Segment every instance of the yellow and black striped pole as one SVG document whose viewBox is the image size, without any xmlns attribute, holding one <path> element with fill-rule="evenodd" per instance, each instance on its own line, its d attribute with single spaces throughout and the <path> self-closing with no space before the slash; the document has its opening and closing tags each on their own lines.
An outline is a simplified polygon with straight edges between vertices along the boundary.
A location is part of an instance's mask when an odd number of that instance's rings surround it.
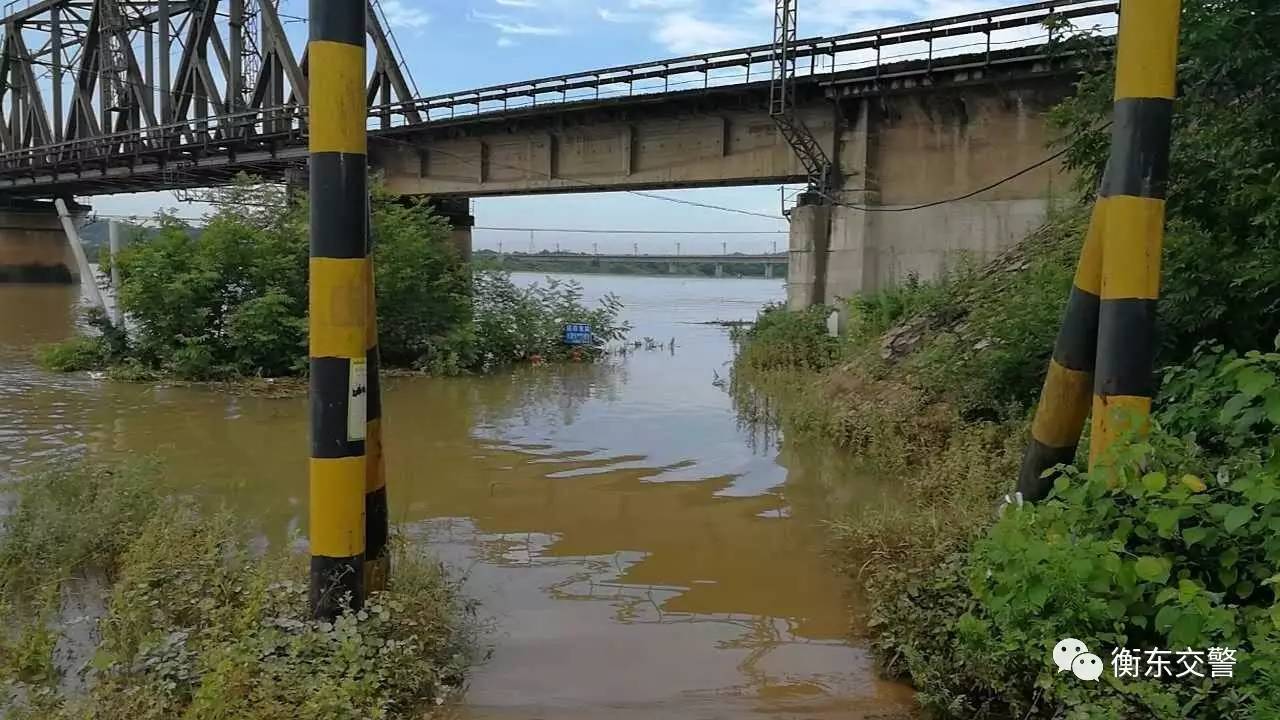
<svg viewBox="0 0 1280 720">
<path fill-rule="evenodd" d="M 369 390 L 367 353 L 369 305 L 367 147 L 365 122 L 365 0 L 310 0 L 309 84 L 310 208 L 310 413 L 311 433 L 310 490 L 311 605 L 316 617 L 329 619 L 348 608 L 358 608 L 364 600 L 366 445 Z"/>
<path fill-rule="evenodd" d="M 1068 305 L 1032 428 L 1032 441 L 1024 457 L 1017 487 L 1025 500 L 1036 501 L 1048 495 L 1053 480 L 1042 475 L 1053 466 L 1073 462 L 1084 423 L 1093 409 L 1091 465 L 1131 421 L 1145 427 L 1154 389 L 1155 313 L 1158 294 L 1180 10 L 1180 0 L 1129 0 L 1122 6 L 1118 48 L 1112 149 L 1082 251 Z"/>
<path fill-rule="evenodd" d="M 1122 5 L 1119 25 L 1111 155 L 1101 186 L 1099 203 L 1104 205 L 1105 222 L 1102 235 L 1102 270 L 1090 461 L 1091 467 L 1111 446 L 1117 437 L 1131 429 L 1142 432 L 1146 429 L 1155 389 L 1153 371 L 1156 343 L 1156 313 L 1159 290 L 1176 71 L 1181 2 L 1177 0 L 1127 0 Z"/>
<path fill-rule="evenodd" d="M 1090 410 L 1096 354 L 1102 266 L 1102 234 L 1105 221 L 1104 204 L 1100 202 L 1095 205 L 1079 261 L 1064 317 L 1055 345 L 1032 428 L 1032 439 L 1024 456 L 1017 487 L 1025 500 L 1034 502 L 1048 495 L 1053 479 L 1044 477 L 1045 472 L 1056 465 L 1073 463 L 1081 434 Z"/>
<path fill-rule="evenodd" d="M 385 475 L 385 465 L 382 442 L 382 428 L 380 368 L 372 243 L 372 233 L 370 233 L 370 256 L 368 264 L 367 319 L 366 353 L 368 372 L 368 397 L 366 443 L 367 459 L 365 493 L 365 593 L 379 592 L 386 588 L 390 571 L 390 560 L 388 548 L 389 519 Z"/>
</svg>

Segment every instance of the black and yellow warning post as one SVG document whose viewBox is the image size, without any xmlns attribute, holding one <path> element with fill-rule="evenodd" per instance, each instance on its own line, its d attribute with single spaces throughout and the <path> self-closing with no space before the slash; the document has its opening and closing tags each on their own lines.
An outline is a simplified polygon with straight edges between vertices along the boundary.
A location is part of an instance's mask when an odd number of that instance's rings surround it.
<svg viewBox="0 0 1280 720">
<path fill-rule="evenodd" d="M 1129 0 L 1122 5 L 1118 37 L 1111 155 L 1102 181 L 1074 283 L 1032 429 L 1032 440 L 1020 472 L 1019 489 L 1026 500 L 1037 500 L 1048 494 L 1052 482 L 1044 473 L 1056 464 L 1072 462 L 1086 417 L 1092 409 L 1090 462 L 1093 466 L 1126 431 L 1146 431 L 1154 392 L 1153 366 L 1155 353 L 1156 311 L 1159 289 L 1181 5 L 1180 0 Z"/>
<path fill-rule="evenodd" d="M 382 439 L 382 423 L 379 350 L 373 261 L 371 254 L 367 266 L 367 315 L 366 356 L 368 376 L 368 389 L 366 437 L 365 530 L 365 592 L 370 593 L 385 590 L 390 571 L 390 559 L 388 551 L 389 518 Z"/>
<path fill-rule="evenodd" d="M 346 609 L 360 607 L 365 596 L 366 500 L 369 466 L 367 454 L 370 388 L 369 361 L 372 274 L 368 258 L 368 207 L 365 84 L 365 2 L 361 0 L 310 0 L 309 83 L 310 214 L 310 493 L 311 605 L 316 617 L 330 619 Z"/>
</svg>

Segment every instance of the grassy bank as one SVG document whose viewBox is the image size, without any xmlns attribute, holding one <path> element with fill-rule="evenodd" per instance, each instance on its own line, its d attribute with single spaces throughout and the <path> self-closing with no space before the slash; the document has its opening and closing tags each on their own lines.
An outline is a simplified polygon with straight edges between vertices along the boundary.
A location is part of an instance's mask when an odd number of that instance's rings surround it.
<svg viewBox="0 0 1280 720">
<path fill-rule="evenodd" d="M 1067 467 L 1050 501 L 997 514 L 1003 496 L 1013 491 L 1030 417 L 1052 346 L 1084 228 L 1082 210 L 1059 213 L 1040 231 L 987 267 L 957 271 L 939 283 L 912 283 L 850 303 L 848 329 L 839 339 L 825 336 L 826 307 L 800 314 L 767 309 L 753 328 L 740 332 L 734 386 L 744 412 L 772 412 L 790 437 L 825 438 L 858 455 L 902 486 L 890 504 L 840 509 L 830 528 L 833 558 L 865 592 L 870 609 L 857 625 L 866 627 L 885 672 L 913 682 L 923 706 L 945 718 L 1280 718 L 1280 611 L 1274 586 L 1280 579 L 1280 461 L 1273 442 L 1280 424 L 1280 353 L 1207 344 L 1183 354 L 1176 327 L 1165 327 L 1163 390 L 1150 440 L 1127 443 L 1096 473 Z M 1234 648 L 1238 659 L 1232 679 L 1108 678 L 1089 684 L 1058 672 L 1049 659 L 1053 645 L 1064 637 L 1080 638 L 1110 665 L 1112 649 Z"/>
<path fill-rule="evenodd" d="M 914 682 L 922 704 L 944 718 L 1181 718 L 1269 720 L 1280 717 L 1280 343 L 1280 202 L 1274 167 L 1280 159 L 1280 98 L 1269 90 L 1280 64 L 1280 47 L 1267 40 L 1280 31 L 1280 6 L 1260 0 L 1186 0 L 1183 15 L 1156 360 L 1161 384 L 1149 436 L 1125 438 L 1089 472 L 1087 431 L 1076 463 L 1060 469 L 1051 498 L 1035 506 L 996 508 L 1015 485 L 1017 468 L 1082 241 L 1084 214 L 1107 160 L 1113 68 L 1101 66 L 1086 74 L 1075 95 L 1052 113 L 1069 144 L 1067 162 L 1080 176 L 1081 208 L 1058 213 L 1021 245 L 985 268 L 960 270 L 936 283 L 911 283 L 850 302 L 848 330 L 841 338 L 824 337 L 825 308 L 798 315 L 772 309 L 741 334 L 734 382 L 751 413 L 764 391 L 788 433 L 829 439 L 861 455 L 903 486 L 892 506 L 848 509 L 832 524 L 833 556 L 867 592 L 871 641 L 886 671 Z M 1064 637 L 1081 639 L 1107 666 L 1100 682 L 1085 682 L 1053 666 L 1051 650 Z M 1117 674 L 1112 654 L 1124 649 L 1144 662 L 1137 677 Z M 1232 651 L 1231 677 L 1207 677 L 1209 655 Z M 1171 677 L 1152 658 L 1170 660 Z"/>
<path fill-rule="evenodd" d="M 459 692 L 474 649 L 472 609 L 437 562 L 407 544 L 398 547 L 392 588 L 371 598 L 364 611 L 329 625 L 308 618 L 306 558 L 287 548 L 262 549 L 248 528 L 228 513 L 206 513 L 190 501 L 170 495 L 160 467 L 144 463 L 110 467 L 88 466 L 26 478 L 13 491 L 13 502 L 0 536 L 0 606 L 8 620 L 0 641 L 0 686 L 7 718 L 243 718 L 247 720 L 304 717 L 345 718 L 417 718 Z"/>
</svg>

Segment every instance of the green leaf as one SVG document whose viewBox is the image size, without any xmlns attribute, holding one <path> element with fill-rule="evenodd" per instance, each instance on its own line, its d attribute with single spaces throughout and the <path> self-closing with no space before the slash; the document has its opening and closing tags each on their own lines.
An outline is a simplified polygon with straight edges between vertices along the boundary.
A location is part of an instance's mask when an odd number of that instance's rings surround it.
<svg viewBox="0 0 1280 720">
<path fill-rule="evenodd" d="M 1237 388 L 1244 394 L 1251 398 L 1256 397 L 1266 390 L 1274 386 L 1276 382 L 1276 376 L 1270 372 L 1253 367 L 1244 367 L 1238 373 L 1236 379 Z"/>
<path fill-rule="evenodd" d="M 1234 532 L 1253 519 L 1254 513 L 1252 507 L 1246 506 L 1236 506 L 1229 511 L 1224 520 L 1224 525 L 1229 532 Z"/>
<path fill-rule="evenodd" d="M 1187 528 L 1182 531 L 1182 536 L 1186 545 L 1191 546 L 1202 541 L 1208 536 L 1209 532 L 1207 528 L 1200 526 Z"/>
<path fill-rule="evenodd" d="M 1166 559 L 1150 556 L 1145 556 L 1138 559 L 1135 564 L 1135 571 L 1142 580 L 1164 584 L 1168 579 L 1172 563 Z"/>
<path fill-rule="evenodd" d="M 1271 607 L 1270 612 L 1270 617 L 1276 629 L 1280 630 L 1280 602 Z"/>
<path fill-rule="evenodd" d="M 1264 395 L 1265 408 L 1268 419 L 1274 424 L 1280 425 L 1280 390 L 1274 389 L 1270 389 Z"/>
<path fill-rule="evenodd" d="M 1157 613 L 1154 621 L 1156 630 L 1163 631 L 1171 627 L 1178 621 L 1182 614 L 1181 610 L 1178 606 L 1170 605 L 1161 608 Z"/>
<path fill-rule="evenodd" d="M 1149 493 L 1157 493 L 1163 491 L 1167 484 L 1167 478 L 1165 474 L 1161 472 L 1154 472 L 1146 474 L 1142 479 L 1143 486 Z"/>
<path fill-rule="evenodd" d="M 1196 613 L 1184 613 L 1178 617 L 1172 628 L 1169 636 L 1172 645 L 1180 647 L 1196 644 L 1203 624 L 1203 618 Z"/>
<path fill-rule="evenodd" d="M 1229 547 L 1219 555 L 1219 562 L 1224 567 L 1229 567 L 1233 566 L 1238 562 L 1239 556 L 1239 552 L 1237 548 L 1233 547 Z"/>
<path fill-rule="evenodd" d="M 1228 400 L 1224 405 L 1219 415 L 1219 421 L 1223 424 L 1230 424 L 1242 410 L 1252 402 L 1253 398 L 1244 394 L 1237 394 Z"/>
</svg>

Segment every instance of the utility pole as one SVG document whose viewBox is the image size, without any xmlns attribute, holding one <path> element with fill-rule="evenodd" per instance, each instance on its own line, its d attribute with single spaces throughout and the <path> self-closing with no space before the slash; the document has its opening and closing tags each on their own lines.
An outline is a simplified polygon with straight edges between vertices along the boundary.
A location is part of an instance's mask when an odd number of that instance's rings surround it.
<svg viewBox="0 0 1280 720">
<path fill-rule="evenodd" d="M 638 250 L 638 243 L 633 243 L 633 254 L 638 256 L 639 255 Z"/>
<path fill-rule="evenodd" d="M 120 249 L 119 224 L 115 219 L 109 221 L 108 230 L 111 286 L 113 294 L 113 321 L 117 328 L 123 328 L 123 315 L 120 300 L 120 274 L 118 260 Z"/>
<path fill-rule="evenodd" d="M 595 241 L 592 244 L 592 249 L 593 255 L 598 255 L 598 245 Z"/>
<path fill-rule="evenodd" d="M 722 241 L 722 253 L 723 255 L 727 255 L 727 243 L 726 241 Z"/>
<path fill-rule="evenodd" d="M 310 0 L 309 59 L 310 99 L 310 301 L 309 324 L 310 387 L 310 604 L 314 616 L 325 621 L 362 607 L 370 584 L 385 582 L 385 577 L 370 581 L 365 566 L 385 565 L 387 530 L 386 491 L 381 474 L 378 400 L 376 332 L 370 319 L 376 317 L 368 241 L 367 137 L 364 112 L 352 112 L 352 108 L 365 108 L 366 6 L 364 0 Z"/>
<path fill-rule="evenodd" d="M 676 244 L 676 254 L 678 257 L 681 253 L 681 243 L 677 241 Z"/>
</svg>

